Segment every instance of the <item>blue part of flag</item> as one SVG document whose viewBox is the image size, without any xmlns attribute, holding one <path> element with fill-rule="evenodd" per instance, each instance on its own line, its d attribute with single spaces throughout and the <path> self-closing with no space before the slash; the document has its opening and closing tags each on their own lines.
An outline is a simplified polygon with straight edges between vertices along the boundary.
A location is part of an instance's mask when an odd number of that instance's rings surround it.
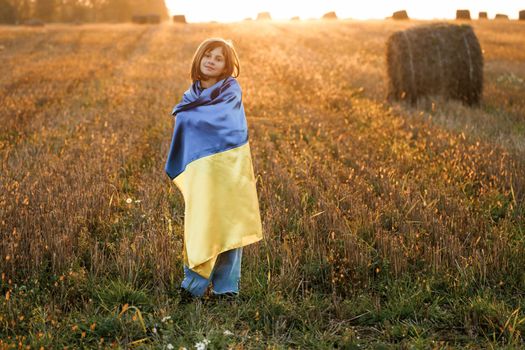
<svg viewBox="0 0 525 350">
<path fill-rule="evenodd" d="M 165 168 L 166 173 L 172 180 L 184 171 L 187 165 L 197 159 L 241 146 L 248 141 L 248 135 L 246 119 L 242 99 L 242 90 L 234 77 L 229 77 L 219 81 L 209 88 L 202 90 L 199 81 L 194 82 L 184 94 L 181 102 L 173 108 L 172 115 L 177 115 L 171 144 Z"/>
</svg>

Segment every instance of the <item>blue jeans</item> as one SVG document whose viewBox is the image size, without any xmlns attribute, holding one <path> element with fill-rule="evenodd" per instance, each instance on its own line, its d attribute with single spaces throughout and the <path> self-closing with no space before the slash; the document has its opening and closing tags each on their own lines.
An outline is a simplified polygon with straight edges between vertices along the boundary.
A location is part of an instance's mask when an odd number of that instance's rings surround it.
<svg viewBox="0 0 525 350">
<path fill-rule="evenodd" d="M 226 251 L 218 255 L 216 262 L 209 279 L 204 278 L 184 265 L 184 274 L 185 276 L 182 282 L 181 287 L 189 291 L 195 296 L 203 296 L 210 282 L 213 284 L 212 294 L 220 294 L 229 292 L 238 293 L 239 291 L 239 286 L 241 269 L 242 247 L 235 249 Z"/>
</svg>

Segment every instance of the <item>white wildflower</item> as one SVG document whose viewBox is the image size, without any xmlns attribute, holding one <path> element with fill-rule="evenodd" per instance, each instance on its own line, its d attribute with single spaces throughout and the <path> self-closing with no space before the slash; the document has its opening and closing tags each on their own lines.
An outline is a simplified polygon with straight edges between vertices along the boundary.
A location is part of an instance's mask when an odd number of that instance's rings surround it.
<svg viewBox="0 0 525 350">
<path fill-rule="evenodd" d="M 130 204 L 131 202 L 132 204 L 132 199 L 131 198 L 127 198 L 126 201 L 126 203 Z"/>
<path fill-rule="evenodd" d="M 204 338 L 202 342 L 199 342 L 195 344 L 195 348 L 198 350 L 205 350 L 210 342 L 208 339 Z"/>
<path fill-rule="evenodd" d="M 222 333 L 225 334 L 223 335 L 230 336 L 234 335 L 234 333 L 228 330 L 226 330 Z"/>
<path fill-rule="evenodd" d="M 174 347 L 170 342 L 167 346 L 167 349 L 170 350 L 174 349 Z"/>
<path fill-rule="evenodd" d="M 133 202 L 137 203 L 140 203 L 142 201 L 138 199 Z"/>
</svg>

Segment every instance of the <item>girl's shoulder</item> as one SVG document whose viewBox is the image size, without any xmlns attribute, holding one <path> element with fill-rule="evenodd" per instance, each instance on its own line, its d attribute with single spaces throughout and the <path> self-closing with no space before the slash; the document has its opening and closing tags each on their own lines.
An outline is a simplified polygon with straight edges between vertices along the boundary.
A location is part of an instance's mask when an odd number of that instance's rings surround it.
<svg viewBox="0 0 525 350">
<path fill-rule="evenodd" d="M 225 79 L 223 86 L 232 86 L 240 89 L 240 85 L 238 81 L 235 77 L 230 76 Z"/>
<path fill-rule="evenodd" d="M 242 90 L 239 83 L 235 78 L 230 76 L 226 78 L 220 88 L 220 92 L 218 93 L 226 93 L 224 92 L 231 93 L 242 94 Z"/>
</svg>

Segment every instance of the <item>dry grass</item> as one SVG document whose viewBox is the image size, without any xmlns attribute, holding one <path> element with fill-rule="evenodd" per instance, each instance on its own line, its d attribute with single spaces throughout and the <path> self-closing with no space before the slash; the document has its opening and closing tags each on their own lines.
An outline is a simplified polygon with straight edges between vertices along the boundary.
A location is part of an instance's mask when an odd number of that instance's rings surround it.
<svg viewBox="0 0 525 350">
<path fill-rule="evenodd" d="M 20 280 L 46 273 L 69 276 L 86 270 L 93 277 L 114 276 L 133 282 L 149 280 L 163 289 L 178 282 L 182 274 L 182 245 L 183 201 L 163 171 L 173 125 L 169 112 L 189 84 L 188 69 L 194 49 L 205 37 L 220 36 L 234 40 L 242 63 L 240 80 L 250 131 L 250 136 L 266 240 L 246 249 L 243 270 L 268 279 L 272 289 L 303 297 L 311 291 L 329 291 L 336 297 L 347 297 L 382 276 L 394 277 L 406 273 L 437 273 L 454 277 L 468 275 L 472 283 L 505 282 L 510 290 L 522 290 L 525 282 L 524 257 L 525 133 L 525 26 L 515 23 L 473 23 L 485 55 L 485 90 L 481 109 L 469 109 L 456 103 L 430 100 L 416 108 L 386 104 L 385 42 L 390 33 L 418 22 L 318 22 L 288 22 L 142 26 L 122 25 L 48 26 L 42 29 L 0 27 L 0 104 L 0 156 L 2 160 L 0 196 L 0 269 L 9 278 Z"/>
</svg>

